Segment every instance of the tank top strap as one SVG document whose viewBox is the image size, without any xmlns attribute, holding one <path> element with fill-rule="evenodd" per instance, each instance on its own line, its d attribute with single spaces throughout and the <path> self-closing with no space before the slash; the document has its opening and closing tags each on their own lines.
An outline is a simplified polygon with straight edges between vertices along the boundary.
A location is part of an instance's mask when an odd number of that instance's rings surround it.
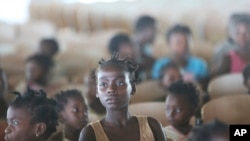
<svg viewBox="0 0 250 141">
<path fill-rule="evenodd" d="M 107 137 L 105 132 L 100 122 L 101 121 L 95 121 L 97 122 L 90 123 L 90 124 L 94 131 L 96 139 L 96 141 L 109 141 L 108 137 Z"/>
<path fill-rule="evenodd" d="M 140 141 L 154 141 L 154 136 L 148 122 L 148 117 L 144 116 L 136 116 L 137 119 L 139 124 L 140 134 Z"/>
</svg>

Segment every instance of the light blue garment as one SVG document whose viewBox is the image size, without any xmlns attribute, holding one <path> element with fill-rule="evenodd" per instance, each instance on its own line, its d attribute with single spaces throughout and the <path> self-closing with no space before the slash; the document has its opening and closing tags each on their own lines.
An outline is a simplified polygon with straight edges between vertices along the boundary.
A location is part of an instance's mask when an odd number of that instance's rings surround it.
<svg viewBox="0 0 250 141">
<path fill-rule="evenodd" d="M 208 67 L 205 61 L 200 58 L 192 56 L 191 55 L 188 59 L 188 64 L 183 68 L 184 72 L 188 73 L 192 73 L 195 77 L 195 79 L 200 79 L 198 78 L 206 77 L 208 74 Z M 152 72 L 152 78 L 155 79 L 159 79 L 161 71 L 161 69 L 171 61 L 170 58 L 166 58 L 168 57 L 164 58 L 163 58 L 156 61 L 153 67 Z"/>
<path fill-rule="evenodd" d="M 145 54 L 149 56 L 153 56 L 153 46 L 150 44 L 146 44 L 143 48 L 144 55 Z"/>
</svg>

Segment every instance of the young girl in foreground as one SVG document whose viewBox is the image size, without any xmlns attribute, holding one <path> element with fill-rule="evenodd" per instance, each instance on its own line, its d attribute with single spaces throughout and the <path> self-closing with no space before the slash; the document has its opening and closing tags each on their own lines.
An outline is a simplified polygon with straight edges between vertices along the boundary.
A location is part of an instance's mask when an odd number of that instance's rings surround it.
<svg viewBox="0 0 250 141">
<path fill-rule="evenodd" d="M 166 99 L 166 115 L 168 122 L 169 120 L 170 125 L 164 128 L 164 130 L 167 135 L 167 140 L 170 141 L 170 140 L 175 141 L 185 141 L 187 138 L 192 128 L 191 124 L 190 126 L 190 121 L 191 119 L 195 114 L 199 104 L 199 94 L 196 88 L 192 83 L 188 83 L 181 80 L 178 81 L 169 86 L 168 91 L 168 95 Z"/>
<path fill-rule="evenodd" d="M 58 123 L 58 117 L 55 108 L 56 102 L 50 99 L 46 98 L 46 93 L 42 91 L 39 91 L 39 92 L 28 89 L 28 90 L 23 96 L 19 93 L 16 93 L 18 96 L 10 105 L 7 112 L 7 116 L 8 126 L 5 130 L 5 141 L 46 141 L 51 134 L 56 131 L 56 127 Z"/>
<path fill-rule="evenodd" d="M 135 81 L 134 73 L 137 68 L 131 61 L 127 58 L 120 60 L 118 54 L 114 54 L 109 61 L 102 60 L 99 62 L 99 66 L 96 71 L 97 89 L 97 96 L 106 109 L 107 113 L 104 119 L 90 124 L 82 130 L 79 141 L 137 141 L 165 141 L 165 137 L 162 130 L 159 122 L 152 118 L 148 117 L 141 117 L 133 116 L 129 114 L 128 109 L 129 102 L 131 95 L 135 94 L 136 90 L 135 85 L 136 79 Z"/>
</svg>

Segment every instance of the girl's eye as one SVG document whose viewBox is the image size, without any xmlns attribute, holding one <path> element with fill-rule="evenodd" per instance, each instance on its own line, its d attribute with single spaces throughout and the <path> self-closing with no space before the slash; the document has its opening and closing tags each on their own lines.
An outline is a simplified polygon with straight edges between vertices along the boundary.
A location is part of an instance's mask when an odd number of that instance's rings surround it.
<svg viewBox="0 0 250 141">
<path fill-rule="evenodd" d="M 177 108 L 176 111 L 177 113 L 181 112 L 181 109 Z"/>
<path fill-rule="evenodd" d="M 73 108 L 72 110 L 73 112 L 77 112 L 79 110 L 77 108 Z"/>
<path fill-rule="evenodd" d="M 16 127 L 19 123 L 18 121 L 13 121 L 13 123 Z"/>
<path fill-rule="evenodd" d="M 123 82 L 118 82 L 117 86 L 118 84 L 118 86 L 122 86 L 126 84 Z"/>
<path fill-rule="evenodd" d="M 108 86 L 106 85 L 108 84 L 103 82 L 98 85 L 102 87 Z"/>
</svg>

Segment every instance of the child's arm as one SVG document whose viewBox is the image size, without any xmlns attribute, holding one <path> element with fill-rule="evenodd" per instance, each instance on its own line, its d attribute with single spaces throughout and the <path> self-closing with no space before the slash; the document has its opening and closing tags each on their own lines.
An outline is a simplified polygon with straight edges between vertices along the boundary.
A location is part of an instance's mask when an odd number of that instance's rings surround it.
<svg viewBox="0 0 250 141">
<path fill-rule="evenodd" d="M 163 132 L 161 124 L 156 120 L 154 118 L 148 117 L 148 122 L 151 129 L 153 133 L 155 140 L 156 141 L 166 141 L 166 138 Z"/>
<path fill-rule="evenodd" d="M 212 68 L 213 66 L 212 70 L 213 69 L 211 73 L 213 78 L 214 77 L 224 74 L 231 72 L 230 71 L 231 60 L 229 56 L 230 55 L 225 55 L 222 60 L 218 60 L 215 64 L 213 64 Z"/>
<path fill-rule="evenodd" d="M 79 141 L 96 141 L 95 134 L 93 129 L 89 124 L 87 127 L 83 128 L 80 134 Z"/>
</svg>

